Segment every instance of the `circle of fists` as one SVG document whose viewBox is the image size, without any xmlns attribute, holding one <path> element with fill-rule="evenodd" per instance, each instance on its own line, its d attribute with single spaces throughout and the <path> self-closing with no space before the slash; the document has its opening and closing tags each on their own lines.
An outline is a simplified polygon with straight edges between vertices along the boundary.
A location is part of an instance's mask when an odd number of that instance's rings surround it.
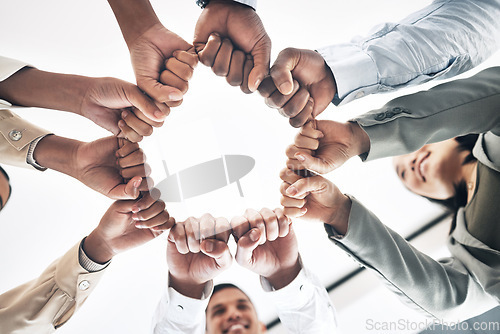
<svg viewBox="0 0 500 334">
<path fill-rule="evenodd" d="M 167 261 L 170 273 L 171 284 L 178 282 L 185 286 L 192 286 L 203 285 L 231 266 L 233 258 L 227 243 L 232 235 L 237 245 L 237 249 L 234 258 L 238 264 L 264 277 L 271 279 L 279 272 L 286 268 L 290 268 L 297 265 L 299 256 L 297 242 L 291 222 L 280 209 L 271 210 L 265 208 L 259 211 L 248 209 L 243 216 L 234 217 L 230 222 L 225 218 L 214 218 L 211 214 L 206 214 L 199 218 L 191 217 L 184 221 L 176 223 L 172 228 L 168 236 L 167 255 Z"/>
<path fill-rule="evenodd" d="M 290 119 L 290 124 L 295 127 L 301 126 L 321 113 L 333 100 L 337 89 L 333 74 L 321 55 L 315 51 L 290 48 L 282 50 L 271 68 L 270 64 L 271 42 L 262 22 L 254 9 L 238 2 L 218 1 L 211 1 L 203 10 L 195 26 L 194 38 L 192 45 L 160 23 L 154 24 L 138 37 L 128 43 L 133 67 L 139 89 L 135 90 L 130 87 L 123 93 L 114 93 L 114 101 L 101 103 L 99 97 L 89 100 L 82 113 L 100 125 L 115 133 L 132 141 L 138 141 L 152 133 L 153 127 L 160 127 L 170 112 L 170 108 L 180 106 L 189 87 L 188 82 L 191 78 L 198 61 L 211 68 L 216 75 L 225 77 L 230 86 L 239 86 L 244 93 L 251 93 L 258 90 L 269 107 L 277 109 L 284 116 Z M 95 89 L 89 95 L 98 95 Z M 126 83 L 116 82 L 119 87 Z M 144 92 L 145 96 L 140 97 L 140 91 Z"/>
</svg>

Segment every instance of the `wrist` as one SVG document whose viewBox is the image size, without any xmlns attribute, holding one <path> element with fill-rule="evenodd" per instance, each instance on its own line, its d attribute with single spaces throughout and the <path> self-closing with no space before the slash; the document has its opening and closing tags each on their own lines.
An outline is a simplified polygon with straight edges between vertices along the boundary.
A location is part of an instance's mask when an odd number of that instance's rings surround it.
<svg viewBox="0 0 500 334">
<path fill-rule="evenodd" d="M 39 141 L 33 153 L 33 157 L 40 166 L 60 172 L 73 177 L 76 177 L 77 172 L 76 163 L 77 159 L 76 158 L 77 152 L 82 143 L 78 141 L 67 138 L 56 136 L 58 135 L 48 135 Z"/>
<path fill-rule="evenodd" d="M 347 123 L 349 126 L 352 134 L 353 142 L 353 155 L 361 155 L 369 152 L 370 148 L 370 140 L 368 135 L 361 127 L 357 122 L 351 121 Z"/>
<path fill-rule="evenodd" d="M 302 269 L 298 256 L 296 262 L 292 266 L 288 267 L 282 267 L 272 275 L 265 277 L 269 282 L 274 289 L 278 290 L 286 286 L 292 282 L 296 278 Z"/>
<path fill-rule="evenodd" d="M 112 9 L 117 20 L 129 50 L 136 40 L 152 27 L 157 24 L 161 24 L 149 1 L 123 0 L 107 0 Z"/>
<path fill-rule="evenodd" d="M 179 293 L 187 297 L 197 299 L 201 299 L 206 285 L 209 281 L 201 282 L 195 282 L 194 280 L 187 278 L 183 279 L 175 277 L 170 271 L 169 273 L 169 287 L 171 287 Z"/>
<path fill-rule="evenodd" d="M 108 262 L 112 259 L 115 254 L 95 229 L 90 235 L 86 237 L 84 242 L 82 246 L 83 250 L 89 259 L 95 262 L 100 264 L 104 264 Z"/>
<path fill-rule="evenodd" d="M 323 223 L 330 225 L 339 233 L 343 235 L 347 233 L 348 224 L 352 203 L 350 198 L 342 193 L 335 208 L 331 217 Z"/>
</svg>

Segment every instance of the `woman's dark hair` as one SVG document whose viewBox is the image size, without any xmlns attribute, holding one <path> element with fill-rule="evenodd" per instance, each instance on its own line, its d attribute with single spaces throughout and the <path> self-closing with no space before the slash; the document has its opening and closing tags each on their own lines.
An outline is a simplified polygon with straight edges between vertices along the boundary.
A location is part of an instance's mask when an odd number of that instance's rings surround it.
<svg viewBox="0 0 500 334">
<path fill-rule="evenodd" d="M 454 216 L 450 230 L 450 234 L 454 229 L 456 225 L 456 215 L 460 207 L 464 207 L 467 203 L 468 193 L 467 189 L 467 185 L 465 181 L 461 181 L 460 183 L 454 185 L 455 195 L 445 200 L 435 199 L 423 196 L 432 202 L 440 205 L 445 208 L 449 211 L 454 213 Z M 464 151 L 468 151 L 469 153 L 465 158 L 461 165 L 463 165 L 474 162 L 477 160 L 472 153 L 473 148 L 479 136 L 478 134 L 470 134 L 462 136 L 456 137 L 454 138 L 459 144 L 456 149 L 460 152 Z"/>
</svg>

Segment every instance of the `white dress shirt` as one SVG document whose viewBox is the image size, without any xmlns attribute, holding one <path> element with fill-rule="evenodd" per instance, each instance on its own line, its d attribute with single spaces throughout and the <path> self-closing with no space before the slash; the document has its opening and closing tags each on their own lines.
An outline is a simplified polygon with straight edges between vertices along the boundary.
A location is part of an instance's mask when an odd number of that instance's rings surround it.
<svg viewBox="0 0 500 334">
<path fill-rule="evenodd" d="M 261 277 L 261 284 L 268 297 L 275 306 L 282 324 L 290 333 L 315 334 L 331 334 L 336 332 L 336 312 L 326 290 L 317 277 L 312 273 L 303 267 L 295 279 L 282 289 L 274 290 L 271 285 L 265 278 Z M 206 286 L 201 299 L 195 299 L 184 296 L 169 286 L 164 292 L 154 315 L 152 333 L 157 334 L 205 334 L 205 311 L 210 299 L 213 289 L 213 284 L 211 280 Z"/>
</svg>

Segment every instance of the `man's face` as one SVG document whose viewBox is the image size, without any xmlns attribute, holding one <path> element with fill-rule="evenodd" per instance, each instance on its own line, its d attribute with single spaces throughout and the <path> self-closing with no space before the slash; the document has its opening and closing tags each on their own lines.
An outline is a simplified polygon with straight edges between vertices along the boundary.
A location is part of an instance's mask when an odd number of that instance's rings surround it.
<svg viewBox="0 0 500 334">
<path fill-rule="evenodd" d="M 11 189 L 10 188 L 10 183 L 6 175 L 6 172 L 5 175 L 3 169 L 1 169 L 0 172 L 0 210 L 2 210 L 10 196 Z"/>
<path fill-rule="evenodd" d="M 206 320 L 206 334 L 259 334 L 266 332 L 264 324 L 259 321 L 254 306 L 245 294 L 237 288 L 225 288 L 215 293 L 211 298 L 207 307 Z"/>
</svg>

